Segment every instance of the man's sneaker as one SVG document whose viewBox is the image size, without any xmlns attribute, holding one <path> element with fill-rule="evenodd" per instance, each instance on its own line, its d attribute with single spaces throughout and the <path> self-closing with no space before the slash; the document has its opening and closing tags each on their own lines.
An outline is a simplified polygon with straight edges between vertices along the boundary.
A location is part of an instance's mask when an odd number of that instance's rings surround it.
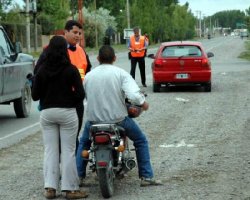
<svg viewBox="0 0 250 200">
<path fill-rule="evenodd" d="M 76 199 L 87 198 L 88 196 L 87 192 L 76 190 L 78 191 L 67 191 L 66 194 L 66 199 Z"/>
<path fill-rule="evenodd" d="M 44 194 L 45 198 L 49 199 L 53 199 L 56 198 L 56 190 L 52 188 L 46 188 L 44 192 Z"/>
<path fill-rule="evenodd" d="M 162 185 L 164 184 L 160 181 L 162 180 L 156 180 L 152 178 L 143 178 L 142 177 L 140 186 L 142 187 L 149 186 L 153 186 Z"/>
</svg>

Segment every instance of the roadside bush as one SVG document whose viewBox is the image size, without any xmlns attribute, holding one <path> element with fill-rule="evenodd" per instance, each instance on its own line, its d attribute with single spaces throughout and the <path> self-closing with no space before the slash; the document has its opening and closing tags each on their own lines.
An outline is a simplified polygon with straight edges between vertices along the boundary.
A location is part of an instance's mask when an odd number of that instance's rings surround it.
<svg viewBox="0 0 250 200">
<path fill-rule="evenodd" d="M 249 40 L 245 42 L 245 45 L 246 51 L 242 52 L 239 57 L 240 58 L 241 58 L 245 59 L 250 60 L 250 40 Z"/>
</svg>

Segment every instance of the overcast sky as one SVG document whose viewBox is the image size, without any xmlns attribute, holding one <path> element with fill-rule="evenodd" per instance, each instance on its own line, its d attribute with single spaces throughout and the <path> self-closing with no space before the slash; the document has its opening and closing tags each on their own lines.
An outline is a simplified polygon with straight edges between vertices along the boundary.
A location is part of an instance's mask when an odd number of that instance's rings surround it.
<svg viewBox="0 0 250 200">
<path fill-rule="evenodd" d="M 217 12 L 228 10 L 239 10 L 244 11 L 250 7 L 250 0 L 179 0 L 180 3 L 178 4 L 183 5 L 187 2 L 189 2 L 189 7 L 194 15 L 197 16 L 197 11 L 201 11 L 201 15 L 210 16 L 216 13 Z"/>
<path fill-rule="evenodd" d="M 201 11 L 201 15 L 210 16 L 216 13 L 216 12 L 228 10 L 239 10 L 244 11 L 250 7 L 250 0 L 179 0 L 181 6 L 187 2 L 189 2 L 189 7 L 194 15 L 197 16 L 197 11 Z M 20 5 L 24 5 L 23 0 L 16 0 L 14 1 L 20 4 Z"/>
<path fill-rule="evenodd" d="M 25 4 L 23 0 L 15 0 L 12 2 L 14 2 L 18 3 L 22 8 Z"/>
</svg>

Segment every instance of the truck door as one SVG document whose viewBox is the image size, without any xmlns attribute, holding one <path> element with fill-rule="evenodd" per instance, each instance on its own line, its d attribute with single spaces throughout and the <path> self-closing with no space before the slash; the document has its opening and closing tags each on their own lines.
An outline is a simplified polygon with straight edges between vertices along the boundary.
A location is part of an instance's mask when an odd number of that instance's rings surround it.
<svg viewBox="0 0 250 200">
<path fill-rule="evenodd" d="M 1 50 L 0 53 L 0 99 L 3 94 L 3 66 L 2 61 L 3 57 L 1 53 Z M 1 103 L 1 99 L 0 101 Z"/>
<path fill-rule="evenodd" d="M 0 74 L 1 78 L 1 85 L 0 85 L 2 92 L 1 96 L 2 94 L 5 98 L 3 99 L 13 98 L 13 95 L 18 97 L 20 94 L 21 89 L 20 88 L 24 85 L 21 85 L 21 66 L 14 62 L 13 58 L 15 58 L 15 53 L 14 48 L 3 29 L 1 27 L 0 29 L 0 52 L 1 58 L 0 60 L 1 70 Z"/>
</svg>

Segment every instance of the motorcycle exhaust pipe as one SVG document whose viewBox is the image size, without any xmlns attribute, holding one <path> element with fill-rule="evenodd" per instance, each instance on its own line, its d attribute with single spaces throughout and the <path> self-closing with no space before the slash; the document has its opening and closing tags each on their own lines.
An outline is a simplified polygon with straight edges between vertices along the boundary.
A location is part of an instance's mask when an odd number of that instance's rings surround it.
<svg viewBox="0 0 250 200">
<path fill-rule="evenodd" d="M 136 163 L 134 159 L 128 159 L 125 161 L 125 165 L 128 170 L 132 170 L 136 165 Z"/>
</svg>

